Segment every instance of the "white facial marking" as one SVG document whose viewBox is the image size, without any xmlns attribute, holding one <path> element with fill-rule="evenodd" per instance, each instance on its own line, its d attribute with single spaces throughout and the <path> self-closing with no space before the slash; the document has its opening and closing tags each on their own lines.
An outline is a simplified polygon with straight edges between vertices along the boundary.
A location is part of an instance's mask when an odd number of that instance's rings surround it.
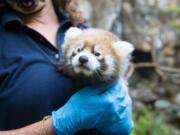
<svg viewBox="0 0 180 135">
<path fill-rule="evenodd" d="M 92 71 L 84 69 L 77 67 L 74 68 L 74 69 L 76 73 L 82 73 L 87 76 L 88 76 L 92 75 Z"/>
<path fill-rule="evenodd" d="M 70 49 L 68 50 L 66 56 L 68 61 L 67 62 L 68 64 L 72 63 L 70 62 L 70 58 L 72 55 L 74 51 L 77 55 L 78 51 L 79 48 L 81 51 L 84 45 L 84 42 L 80 42 L 78 43 L 74 43 L 76 44 L 72 45 L 71 44 L 72 48 L 68 48 Z M 67 45 L 67 43 L 65 43 L 64 42 L 63 47 L 66 47 Z M 64 54 L 66 53 L 64 52 L 66 48 L 64 48 L 62 49 L 63 53 Z M 73 47 L 74 45 L 76 47 Z"/>
<path fill-rule="evenodd" d="M 96 59 L 94 55 L 87 51 L 83 51 L 77 54 L 77 55 L 73 57 L 72 62 L 72 64 L 76 73 L 84 73 L 84 74 L 89 76 L 90 75 L 97 69 L 100 67 L 100 62 Z M 88 58 L 88 62 L 84 65 L 90 69 L 88 69 L 78 66 L 80 65 L 79 61 L 79 57 L 82 56 L 87 56 Z"/>
<path fill-rule="evenodd" d="M 72 27 L 68 30 L 67 30 L 66 34 L 65 32 L 64 43 L 62 45 L 62 49 L 64 54 L 64 50 L 65 52 L 67 45 L 68 47 L 68 42 L 80 35 L 82 32 L 82 30 L 76 27 Z M 69 51 L 69 53 L 70 53 L 71 55 L 71 52 L 74 50 Z M 69 55 L 67 55 L 68 57 L 69 59 Z"/>
<path fill-rule="evenodd" d="M 77 43 L 76 51 L 77 53 L 79 48 L 81 51 L 84 46 L 84 42 L 79 42 L 80 43 Z M 75 44 L 75 46 L 76 46 L 76 45 Z"/>
<path fill-rule="evenodd" d="M 115 64 L 114 60 L 110 55 L 106 55 L 105 57 L 104 55 L 105 63 L 107 64 L 107 68 L 106 71 L 103 72 L 104 75 L 112 75 L 114 73 L 115 69 Z"/>
</svg>

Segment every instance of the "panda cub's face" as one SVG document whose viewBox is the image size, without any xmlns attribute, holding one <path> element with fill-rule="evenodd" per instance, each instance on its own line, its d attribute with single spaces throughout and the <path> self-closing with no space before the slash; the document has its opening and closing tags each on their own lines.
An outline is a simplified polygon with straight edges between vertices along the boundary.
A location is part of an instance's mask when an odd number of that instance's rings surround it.
<svg viewBox="0 0 180 135">
<path fill-rule="evenodd" d="M 73 44 L 67 55 L 69 60 L 69 62 L 72 66 L 76 74 L 83 74 L 86 76 L 94 76 L 98 77 L 105 76 L 115 76 L 112 74 L 117 73 L 118 67 L 118 63 L 115 61 L 113 53 L 114 53 L 112 49 L 110 48 L 105 48 L 108 46 L 104 43 L 100 44 L 98 44 L 94 41 L 90 41 L 87 39 L 88 40 L 81 41 L 74 43 Z"/>
<path fill-rule="evenodd" d="M 128 56 L 133 49 L 132 45 L 126 42 L 121 41 L 122 45 L 119 51 L 119 38 L 117 37 L 113 34 L 104 30 L 94 29 L 81 30 L 77 28 L 72 28 L 66 32 L 65 41 L 63 45 L 63 51 L 65 59 L 66 64 L 70 65 L 75 75 L 81 75 L 85 76 L 94 80 L 99 80 L 102 82 L 111 82 L 117 79 L 122 73 L 125 66 L 124 66 L 126 61 L 128 60 Z M 123 44 L 127 44 L 126 48 Z"/>
</svg>

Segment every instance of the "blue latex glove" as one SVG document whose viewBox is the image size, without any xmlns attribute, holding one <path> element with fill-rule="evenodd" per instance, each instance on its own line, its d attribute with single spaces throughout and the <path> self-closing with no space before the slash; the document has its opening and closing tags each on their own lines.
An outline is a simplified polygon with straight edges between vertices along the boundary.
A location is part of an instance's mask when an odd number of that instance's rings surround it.
<svg viewBox="0 0 180 135">
<path fill-rule="evenodd" d="M 116 101 L 119 106 L 114 106 L 118 108 L 114 109 L 119 111 L 118 112 L 119 120 L 116 122 L 112 121 L 108 123 L 100 125 L 98 128 L 98 130 L 104 133 L 114 135 L 129 135 L 132 130 L 134 126 L 134 124 L 132 118 L 132 101 L 128 93 L 128 89 L 124 82 L 122 81 L 121 85 L 117 85 L 107 92 L 109 94 L 109 98 L 116 97 Z"/>
<path fill-rule="evenodd" d="M 132 129 L 133 123 L 132 125 L 131 110 L 131 102 L 126 89 L 123 88 L 121 82 L 118 82 L 118 83 L 111 86 L 105 87 L 88 87 L 81 90 L 74 94 L 65 105 L 58 110 L 52 112 L 53 124 L 57 134 L 60 135 L 71 135 L 81 130 L 86 129 L 96 128 L 102 132 L 112 134 L 117 133 L 116 135 L 123 133 L 122 135 L 127 135 Z"/>
</svg>

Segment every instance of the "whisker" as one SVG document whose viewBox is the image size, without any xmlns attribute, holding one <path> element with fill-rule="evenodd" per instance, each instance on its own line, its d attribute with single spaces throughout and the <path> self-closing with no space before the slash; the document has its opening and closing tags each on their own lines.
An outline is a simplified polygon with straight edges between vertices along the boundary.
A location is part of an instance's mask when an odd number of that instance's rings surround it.
<svg viewBox="0 0 180 135">
<path fill-rule="evenodd" d="M 99 70 L 95 70 L 95 74 L 100 80 L 102 77 L 102 75 Z"/>
</svg>

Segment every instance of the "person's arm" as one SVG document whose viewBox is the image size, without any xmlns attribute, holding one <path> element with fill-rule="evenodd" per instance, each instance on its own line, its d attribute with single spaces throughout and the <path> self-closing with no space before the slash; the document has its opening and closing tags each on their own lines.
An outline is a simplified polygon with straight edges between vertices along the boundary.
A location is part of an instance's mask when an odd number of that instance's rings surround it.
<svg viewBox="0 0 180 135">
<path fill-rule="evenodd" d="M 122 87 L 122 82 L 117 83 L 110 86 L 102 87 L 87 87 L 80 90 L 71 97 L 66 104 L 57 110 L 52 112 L 52 118 L 45 120 L 43 125 L 42 121 L 20 129 L 10 131 L 0 132 L 0 135 L 56 135 L 54 134 L 61 135 L 72 135 L 79 131 L 87 129 L 91 129 L 95 128 L 102 132 L 102 133 L 114 135 L 129 135 L 133 128 L 133 123 L 131 113 L 131 100 L 128 94 L 126 87 Z M 46 134 L 42 132 L 45 130 Z"/>
<path fill-rule="evenodd" d="M 55 133 L 52 122 L 52 118 L 48 118 L 47 120 L 43 121 L 43 124 L 42 121 L 40 121 L 31 125 L 21 128 L 13 130 L 7 131 L 0 131 L 0 135 L 46 135 L 43 132 L 44 129 L 47 135 L 55 135 Z"/>
</svg>

